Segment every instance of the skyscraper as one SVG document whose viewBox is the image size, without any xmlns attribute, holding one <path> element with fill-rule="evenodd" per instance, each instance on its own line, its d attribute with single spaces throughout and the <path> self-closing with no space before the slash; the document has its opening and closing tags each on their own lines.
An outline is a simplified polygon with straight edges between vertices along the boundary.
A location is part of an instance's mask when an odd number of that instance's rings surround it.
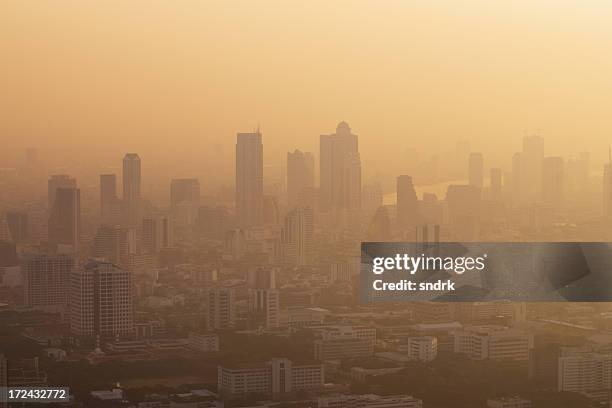
<svg viewBox="0 0 612 408">
<path fill-rule="evenodd" d="M 283 255 L 285 262 L 295 265 L 309 265 L 313 263 L 314 259 L 314 221 L 313 210 L 308 207 L 298 207 L 291 211 L 286 216 L 281 238 Z"/>
<path fill-rule="evenodd" d="M 24 292 L 25 304 L 30 307 L 37 308 L 65 308 L 68 304 L 69 282 L 70 276 L 74 269 L 75 265 L 75 261 L 74 257 L 65 255 L 34 255 L 28 257 L 24 260 L 22 265 L 24 282 Z"/>
<path fill-rule="evenodd" d="M 360 208 L 361 183 L 360 176 L 361 171 L 357 135 L 352 134 L 350 127 L 346 122 L 339 122 L 335 134 L 320 136 L 320 203 L 323 210 L 355 208 Z M 356 199 L 354 191 L 359 183 L 359 196 L 357 203 L 348 201 Z"/>
<path fill-rule="evenodd" d="M 17 243 L 23 242 L 29 240 L 29 234 L 28 217 L 27 213 L 15 211 L 10 211 L 6 213 L 6 221 L 12 240 Z"/>
<path fill-rule="evenodd" d="M 259 130 L 253 133 L 238 133 L 236 147 L 236 212 L 238 224 L 242 229 L 263 224 L 263 151 L 262 136 Z"/>
<path fill-rule="evenodd" d="M 53 209 L 54 201 L 55 203 L 56 192 L 58 188 L 77 188 L 76 179 L 71 178 L 67 175 L 52 175 L 48 181 L 48 210 L 50 213 Z"/>
<path fill-rule="evenodd" d="M 543 160 L 542 173 L 542 202 L 549 207 L 558 209 L 563 206 L 564 198 L 564 188 L 565 184 L 564 169 L 564 161 L 562 157 L 547 157 Z"/>
<path fill-rule="evenodd" d="M 139 223 L 141 194 L 141 160 L 137 153 L 129 153 L 124 156 L 123 163 L 123 171 L 122 175 L 123 181 L 123 203 L 125 207 L 125 220 L 129 226 L 134 226 Z"/>
<path fill-rule="evenodd" d="M 80 203 L 80 189 L 59 187 L 55 191 L 55 198 L 49 220 L 48 229 L 49 242 L 58 245 L 70 245 L 74 251 L 78 250 L 80 239 L 81 208 Z"/>
<path fill-rule="evenodd" d="M 134 328 L 132 274 L 109 262 L 97 261 L 91 261 L 72 273 L 70 279 L 70 326 L 72 333 L 78 336 L 93 336 L 97 335 L 108 338 L 120 336 L 129 336 L 133 334 Z"/>
<path fill-rule="evenodd" d="M 397 214 L 398 226 L 403 230 L 414 228 L 418 222 L 418 200 L 411 176 L 405 175 L 400 175 L 397 179 Z"/>
<path fill-rule="evenodd" d="M 312 206 L 314 203 L 312 197 L 314 186 L 314 157 L 312 153 L 296 150 L 292 153 L 288 151 L 287 156 L 287 201 L 290 208 L 300 205 L 306 206 L 307 205 Z"/>
<path fill-rule="evenodd" d="M 469 180 L 469 184 L 473 186 L 481 188 L 483 187 L 484 171 L 484 164 L 483 157 L 482 153 L 470 153 L 469 158 L 468 172 Z"/>
<path fill-rule="evenodd" d="M 207 326 L 208 330 L 216 330 L 229 328 L 233 325 L 235 316 L 235 294 L 234 289 L 228 288 L 213 288 L 207 290 L 206 295 L 208 309 Z"/>
<path fill-rule="evenodd" d="M 143 237 L 143 247 L 146 253 L 154 254 L 159 252 L 162 248 L 168 248 L 173 246 L 173 230 L 171 218 L 165 214 L 157 214 L 143 218 L 143 229 L 142 233 Z"/>
</svg>

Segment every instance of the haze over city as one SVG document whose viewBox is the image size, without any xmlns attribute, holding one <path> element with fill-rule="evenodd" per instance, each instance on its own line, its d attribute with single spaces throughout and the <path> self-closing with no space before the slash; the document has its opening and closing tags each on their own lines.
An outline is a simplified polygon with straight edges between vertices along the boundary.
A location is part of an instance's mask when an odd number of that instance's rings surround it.
<svg viewBox="0 0 612 408">
<path fill-rule="evenodd" d="M 612 5 L 602 1 L 516 0 L 511 2 L 430 0 L 350 1 L 171 1 L 29 2 L 5 0 L 0 7 L 0 408 L 31 406 L 94 408 L 599 408 L 612 406 L 612 119 Z"/>
<path fill-rule="evenodd" d="M 611 46 L 610 5 L 605 2 L 520 1 L 494 4 L 480 0 L 469 2 L 394 1 L 386 2 L 345 1 L 304 3 L 231 1 L 187 2 L 35 2 L 5 1 L 0 6 L 2 65 L 0 108 L 0 157 L 5 167 L 18 165 L 22 150 L 34 146 L 45 152 L 52 167 L 78 162 L 87 166 L 117 166 L 116 156 L 125 151 L 137 151 L 161 172 L 204 174 L 213 168 L 231 182 L 234 133 L 260 127 L 266 136 L 265 163 L 270 166 L 283 165 L 284 153 L 297 147 L 307 151 L 315 151 L 319 135 L 333 130 L 338 121 L 347 120 L 359 135 L 366 179 L 375 174 L 399 172 L 408 159 L 401 154 L 410 147 L 424 156 L 451 149 L 456 140 L 469 140 L 474 148 L 506 167 L 511 164 L 505 150 L 519 150 L 522 135 L 539 132 L 547 138 L 547 154 L 575 154 L 577 139 L 581 150 L 593 152 L 593 163 L 604 162 L 612 124 L 607 108 L 612 92 L 612 57 L 605 50 Z"/>
</svg>

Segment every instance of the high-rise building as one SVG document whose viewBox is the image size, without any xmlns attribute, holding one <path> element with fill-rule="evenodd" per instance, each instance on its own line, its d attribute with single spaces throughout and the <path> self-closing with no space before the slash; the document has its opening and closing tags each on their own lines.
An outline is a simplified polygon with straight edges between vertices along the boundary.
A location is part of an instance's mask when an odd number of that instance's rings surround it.
<svg viewBox="0 0 612 408">
<path fill-rule="evenodd" d="M 74 257 L 65 255 L 34 255 L 26 258 L 22 263 L 25 304 L 30 307 L 39 308 L 65 308 L 68 304 L 69 282 L 70 277 L 76 265 Z"/>
<path fill-rule="evenodd" d="M 315 203 L 312 195 L 315 183 L 314 162 L 314 157 L 312 153 L 308 152 L 303 152 L 296 149 L 293 153 L 287 152 L 287 201 L 290 209 L 296 206 L 311 206 Z"/>
<path fill-rule="evenodd" d="M 397 179 L 397 219 L 399 227 L 403 230 L 409 229 L 415 227 L 418 222 L 418 200 L 411 176 L 401 175 Z"/>
<path fill-rule="evenodd" d="M 228 288 L 213 288 L 207 290 L 206 294 L 207 312 L 207 326 L 208 330 L 215 330 L 231 328 L 233 326 L 235 317 L 235 293 L 234 289 Z"/>
<path fill-rule="evenodd" d="M 314 220 L 313 209 L 306 207 L 299 207 L 291 211 L 287 214 L 281 236 L 282 249 L 285 262 L 295 265 L 309 265 L 313 263 L 314 259 Z"/>
<path fill-rule="evenodd" d="M 276 289 L 249 289 L 249 311 L 254 324 L 268 329 L 273 328 L 277 328 L 279 325 L 279 311 L 280 307 L 279 302 L 279 291 Z"/>
<path fill-rule="evenodd" d="M 469 184 L 476 187 L 482 188 L 484 181 L 484 162 L 482 153 L 475 153 L 470 153 L 469 158 L 468 170 Z"/>
<path fill-rule="evenodd" d="M 140 217 L 141 195 L 141 160 L 137 153 L 129 153 L 124 156 L 122 177 L 123 181 L 123 200 L 125 215 L 125 220 L 129 226 L 135 226 L 139 224 Z"/>
<path fill-rule="evenodd" d="M 169 248 L 173 246 L 173 229 L 171 217 L 165 214 L 157 214 L 148 216 L 143 219 L 143 227 L 142 232 L 143 248 L 146 253 L 154 254 L 160 252 L 161 249 L 165 248 Z"/>
<path fill-rule="evenodd" d="M 107 338 L 121 336 L 131 336 L 134 332 L 133 287 L 132 275 L 129 271 L 124 270 L 109 262 L 97 261 L 91 261 L 72 273 L 70 279 L 70 325 L 72 333 L 78 336 L 99 336 Z"/>
<path fill-rule="evenodd" d="M 48 229 L 48 238 L 50 243 L 63 246 L 64 245 L 71 246 L 73 251 L 77 251 L 79 246 L 80 238 L 81 209 L 80 200 L 80 189 L 72 187 L 68 188 L 60 187 L 55 190 L 55 197 L 49 220 Z"/>
<path fill-rule="evenodd" d="M 76 188 L 77 186 L 76 179 L 72 178 L 67 175 L 52 175 L 48 181 L 48 211 L 50 212 L 53 210 L 56 194 L 58 188 Z"/>
<path fill-rule="evenodd" d="M 236 147 L 236 212 L 238 224 L 241 228 L 246 228 L 263 224 L 263 149 L 262 136 L 259 130 L 253 133 L 238 133 Z"/>
<path fill-rule="evenodd" d="M 333 209 L 347 209 L 360 207 L 360 198 L 355 198 L 356 190 L 361 194 L 361 170 L 358 146 L 358 136 L 352 133 L 349 125 L 345 122 L 339 122 L 335 134 L 320 136 L 320 202 L 322 209 L 328 210 Z"/>
<path fill-rule="evenodd" d="M 92 242 L 91 253 L 92 257 L 97 259 L 106 261 L 118 265 L 121 263 L 121 229 L 119 225 L 100 225 Z"/>
<path fill-rule="evenodd" d="M 14 211 L 10 211 L 6 213 L 6 222 L 13 242 L 19 243 L 27 241 L 29 237 L 28 214 L 23 212 Z"/>
<path fill-rule="evenodd" d="M 564 161 L 562 157 L 547 157 L 543 160 L 542 173 L 542 200 L 545 205 L 552 208 L 559 208 L 563 206 L 564 200 L 565 174 L 564 176 Z"/>
</svg>

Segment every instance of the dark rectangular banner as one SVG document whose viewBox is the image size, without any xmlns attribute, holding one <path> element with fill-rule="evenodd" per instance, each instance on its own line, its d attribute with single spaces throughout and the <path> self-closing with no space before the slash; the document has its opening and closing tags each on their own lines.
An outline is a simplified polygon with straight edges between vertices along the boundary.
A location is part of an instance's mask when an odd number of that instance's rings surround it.
<svg viewBox="0 0 612 408">
<path fill-rule="evenodd" d="M 384 301 L 447 301 L 451 302 L 472 301 L 531 301 L 612 302 L 612 245 L 603 242 L 505 243 L 408 243 L 362 242 L 361 247 L 361 298 L 364 303 Z"/>
</svg>

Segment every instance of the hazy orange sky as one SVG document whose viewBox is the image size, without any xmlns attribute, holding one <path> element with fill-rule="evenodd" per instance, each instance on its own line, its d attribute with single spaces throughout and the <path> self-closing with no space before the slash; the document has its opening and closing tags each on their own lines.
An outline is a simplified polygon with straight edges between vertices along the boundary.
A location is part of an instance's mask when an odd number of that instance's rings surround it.
<svg viewBox="0 0 612 408">
<path fill-rule="evenodd" d="M 151 161 L 171 163 L 180 157 L 192 169 L 204 169 L 232 158 L 236 131 L 248 131 L 260 124 L 264 137 L 266 163 L 281 164 L 288 149 L 318 150 L 318 134 L 332 132 L 339 121 L 345 119 L 359 136 L 364 165 L 372 172 L 385 167 L 380 155 L 389 155 L 394 167 L 401 167 L 400 152 L 411 146 L 427 152 L 460 139 L 469 139 L 474 149 L 509 163 L 511 152 L 519 149 L 522 134 L 540 129 L 547 142 L 547 154 L 565 154 L 590 149 L 596 161 L 604 160 L 612 134 L 612 3 L 605 1 L 518 0 L 328 1 L 39 1 L 3 0 L 0 4 L 0 140 L 0 161 L 15 166 L 23 148 L 34 145 L 58 160 L 68 155 L 97 158 L 102 164 L 126 151 L 136 151 Z"/>
</svg>

